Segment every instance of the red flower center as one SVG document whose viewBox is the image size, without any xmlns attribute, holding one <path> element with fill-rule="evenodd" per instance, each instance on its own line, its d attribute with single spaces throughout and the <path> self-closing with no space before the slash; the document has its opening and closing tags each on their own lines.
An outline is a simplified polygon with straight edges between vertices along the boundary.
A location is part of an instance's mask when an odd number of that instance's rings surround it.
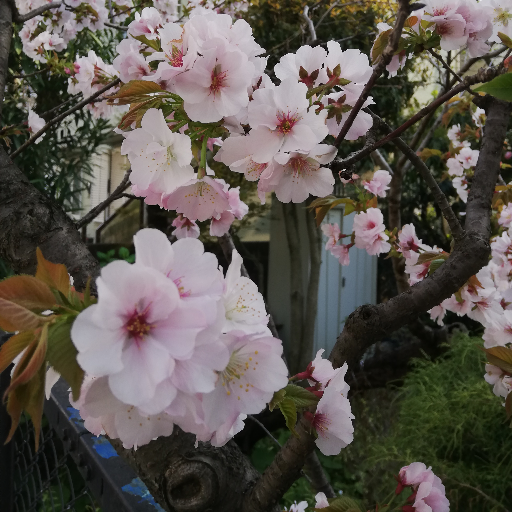
<svg viewBox="0 0 512 512">
<path fill-rule="evenodd" d="M 293 114 L 289 112 L 285 113 L 281 111 L 278 111 L 277 116 L 278 121 L 277 130 L 284 135 L 288 134 L 292 130 L 293 126 L 302 118 L 296 113 Z"/>
<path fill-rule="evenodd" d="M 211 78 L 210 93 L 217 94 L 223 87 L 227 87 L 226 81 L 227 75 L 227 71 L 221 71 L 220 65 L 218 63 L 212 71 Z"/>
<path fill-rule="evenodd" d="M 144 340 L 145 336 L 149 333 L 154 326 L 147 321 L 148 307 L 144 311 L 140 313 L 136 310 L 133 313 L 126 324 L 126 328 L 128 335 L 132 338 L 138 343 Z"/>
</svg>

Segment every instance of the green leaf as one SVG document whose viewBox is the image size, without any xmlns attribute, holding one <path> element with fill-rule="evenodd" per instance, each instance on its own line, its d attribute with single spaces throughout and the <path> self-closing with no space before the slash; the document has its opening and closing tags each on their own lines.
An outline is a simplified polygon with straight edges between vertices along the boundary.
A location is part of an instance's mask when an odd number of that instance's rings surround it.
<svg viewBox="0 0 512 512">
<path fill-rule="evenodd" d="M 495 78 L 489 82 L 481 85 L 473 90 L 480 92 L 484 92 L 493 96 L 499 99 L 507 101 L 512 101 L 512 73 L 506 73 Z"/>
<path fill-rule="evenodd" d="M 290 384 L 284 388 L 286 395 L 286 399 L 289 399 L 293 401 L 297 409 L 301 409 L 309 407 L 318 404 L 319 398 L 315 395 L 309 391 L 299 386 L 292 384 Z"/>
<path fill-rule="evenodd" d="M 68 383 L 71 387 L 74 401 L 79 399 L 81 385 L 84 377 L 84 372 L 77 362 L 77 351 L 71 339 L 70 333 L 74 318 L 68 316 L 66 319 L 59 321 L 51 326 L 49 330 L 48 339 L 47 359 L 49 363 Z"/>
<path fill-rule="evenodd" d="M 284 388 L 280 390 L 276 392 L 275 392 L 273 397 L 269 404 L 269 410 L 272 411 L 277 407 L 278 407 L 285 397 L 286 393 L 286 389 Z"/>
<path fill-rule="evenodd" d="M 333 499 L 329 499 L 329 506 L 319 509 L 315 508 L 314 511 L 331 512 L 362 512 L 361 508 L 356 501 L 350 498 L 342 496 Z"/>
<path fill-rule="evenodd" d="M 297 435 L 295 430 L 295 426 L 297 422 L 297 412 L 295 404 L 292 400 L 285 397 L 279 404 L 279 407 L 285 419 L 288 428 L 296 437 Z"/>
<path fill-rule="evenodd" d="M 130 252 L 129 251 L 126 247 L 121 247 L 118 252 L 120 257 L 125 260 L 130 256 Z"/>
<path fill-rule="evenodd" d="M 501 32 L 498 32 L 498 37 L 500 38 L 504 45 L 505 45 L 509 48 L 512 48 L 512 39 L 508 36 L 505 34 Z"/>
<path fill-rule="evenodd" d="M 377 37 L 371 50 L 371 56 L 372 64 L 375 64 L 378 59 L 386 47 L 387 46 L 392 29 L 388 29 L 388 30 L 381 32 Z"/>
</svg>

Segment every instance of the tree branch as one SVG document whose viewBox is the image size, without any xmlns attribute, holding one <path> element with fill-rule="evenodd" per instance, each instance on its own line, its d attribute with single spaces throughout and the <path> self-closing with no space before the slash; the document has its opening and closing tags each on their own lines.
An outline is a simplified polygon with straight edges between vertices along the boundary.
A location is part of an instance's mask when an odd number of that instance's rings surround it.
<svg viewBox="0 0 512 512">
<path fill-rule="evenodd" d="M 456 241 L 460 240 L 465 236 L 465 232 L 453 211 L 445 195 L 441 190 L 435 179 L 428 168 L 418 155 L 398 136 L 392 141 L 401 152 L 405 155 L 420 174 L 429 187 L 449 226 L 453 236 Z M 364 110 L 373 117 L 375 123 L 379 124 L 385 132 L 390 132 L 393 130 L 381 118 L 368 109 Z"/>
<path fill-rule="evenodd" d="M 33 10 L 26 14 L 22 15 L 16 10 L 13 17 L 14 18 L 14 22 L 19 23 L 23 23 L 51 9 L 60 7 L 63 4 L 60 2 L 53 2 L 37 8 Z"/>
<path fill-rule="evenodd" d="M 315 27 L 311 19 L 308 14 L 309 12 L 309 8 L 306 4 L 302 13 L 303 20 L 304 19 L 305 20 L 308 27 L 309 33 L 308 43 L 314 43 L 317 39 L 315 28 Z"/>
<path fill-rule="evenodd" d="M 89 211 L 86 215 L 76 222 L 76 227 L 78 230 L 89 223 L 94 220 L 94 218 L 107 208 L 112 202 L 122 197 L 124 191 L 129 185 L 129 180 L 131 169 L 129 169 L 125 174 L 122 181 L 110 195 L 105 200 Z"/>
<path fill-rule="evenodd" d="M 411 9 L 409 5 L 409 0 L 399 0 L 399 10 L 397 14 L 395 25 L 389 37 L 389 41 L 372 73 L 371 77 L 365 86 L 360 96 L 350 112 L 336 139 L 335 144 L 338 147 L 344 139 L 361 108 L 362 108 L 378 78 L 382 75 L 386 67 L 391 61 L 398 47 L 402 31 L 406 20 L 411 13 Z"/>
<path fill-rule="evenodd" d="M 384 303 L 361 306 L 349 316 L 329 358 L 335 367 L 339 367 L 347 361 L 350 368 L 355 368 L 367 348 L 384 336 L 413 321 L 422 313 L 437 305 L 462 287 L 466 281 L 487 263 L 490 252 L 489 236 L 490 232 L 490 213 L 493 189 L 500 171 L 501 148 L 505 139 L 512 105 L 489 97 L 486 103 L 487 119 L 482 146 L 471 189 L 467 207 L 466 236 L 456 242 L 453 251 L 447 261 L 430 276 L 413 286 L 410 290 L 395 297 Z M 243 512 L 266 512 L 294 482 L 307 456 L 314 448 L 314 439 L 308 432 L 308 422 L 302 418 L 296 428 L 299 437 L 291 436 L 244 501 Z M 478 218 L 478 214 L 486 218 Z"/>
<path fill-rule="evenodd" d="M 448 65 L 442 57 L 442 56 L 432 49 L 430 48 L 426 50 L 429 52 L 427 53 L 429 53 L 440 62 L 441 62 L 442 66 L 446 69 L 448 73 L 454 75 L 455 79 L 459 82 L 463 81 L 461 77 Z M 469 89 L 467 90 L 473 94 L 475 94 Z"/>
<path fill-rule="evenodd" d="M 9 155 L 12 160 L 21 153 L 25 149 L 33 143 L 52 126 L 61 121 L 69 115 L 81 109 L 88 104 L 94 101 L 94 100 L 113 87 L 119 84 L 121 80 L 117 78 L 89 97 L 83 100 L 73 107 L 52 119 L 42 128 L 31 137 L 15 151 Z"/>
<path fill-rule="evenodd" d="M 434 111 L 441 105 L 464 90 L 471 85 L 483 82 L 487 82 L 506 71 L 501 64 L 497 67 L 482 68 L 474 75 L 464 78 L 463 81 L 448 92 L 444 94 L 419 111 L 406 122 L 383 138 L 371 145 L 366 146 L 361 150 L 354 153 L 342 160 L 336 159 L 331 166 L 332 169 L 346 168 L 360 160 L 376 149 L 391 141 L 397 137 L 411 126 L 424 117 Z"/>
<path fill-rule="evenodd" d="M 2 109 L 5 91 L 8 73 L 8 62 L 13 29 L 12 22 L 12 11 L 8 2 L 4 0 L 0 2 L 0 120 L 2 113 Z"/>
</svg>

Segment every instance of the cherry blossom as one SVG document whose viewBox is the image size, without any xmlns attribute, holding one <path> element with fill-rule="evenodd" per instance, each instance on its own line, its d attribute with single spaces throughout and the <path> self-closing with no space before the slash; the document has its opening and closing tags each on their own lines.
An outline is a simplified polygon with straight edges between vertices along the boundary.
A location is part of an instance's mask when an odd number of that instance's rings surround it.
<svg viewBox="0 0 512 512">
<path fill-rule="evenodd" d="M 344 379 L 348 366 L 347 368 L 346 362 L 342 369 L 330 382 L 318 403 L 316 411 L 312 418 L 308 414 L 312 425 L 318 435 L 318 437 L 315 442 L 317 446 L 324 455 L 337 455 L 342 449 L 352 442 L 354 429 L 351 420 L 355 418 L 352 413 L 349 400 L 344 396 L 348 391 L 349 388 Z"/>
<path fill-rule="evenodd" d="M 340 265 L 344 266 L 348 266 L 350 263 L 350 258 L 349 253 L 350 245 L 339 244 L 330 249 L 330 251 L 333 256 L 338 259 Z"/>
<path fill-rule="evenodd" d="M 338 223 L 330 224 L 326 223 L 321 225 L 322 232 L 329 238 L 324 249 L 329 250 L 333 248 L 341 237 L 341 232 Z"/>
<path fill-rule="evenodd" d="M 29 132 L 33 135 L 43 128 L 46 124 L 45 120 L 42 118 L 31 109 L 29 109 L 28 114 L 28 126 Z M 46 134 L 44 132 L 35 142 L 35 144 L 38 144 Z"/>
<path fill-rule="evenodd" d="M 316 502 L 315 507 L 316 509 L 327 508 L 329 505 L 329 503 L 326 496 L 323 492 L 319 492 L 315 497 Z"/>
<path fill-rule="evenodd" d="M 446 163 L 448 168 L 448 174 L 453 177 L 458 176 L 463 176 L 464 172 L 464 167 L 460 160 L 457 158 L 449 158 Z"/>
<path fill-rule="evenodd" d="M 456 176 L 452 181 L 452 183 L 460 198 L 463 202 L 467 202 L 469 192 L 468 187 L 468 182 L 466 178 L 462 176 Z"/>
<path fill-rule="evenodd" d="M 137 195 L 147 196 L 145 201 L 151 204 L 160 204 L 162 195 L 170 193 L 180 186 L 194 178 L 193 169 L 190 164 L 192 159 L 191 142 L 188 136 L 178 133 L 173 133 L 167 125 L 161 110 L 149 109 L 144 115 L 141 122 L 141 127 L 126 133 L 120 152 L 127 155 L 131 165 L 130 180 L 137 189 Z"/>
<path fill-rule="evenodd" d="M 417 237 L 414 225 L 412 224 L 405 224 L 402 228 L 398 234 L 399 245 L 402 253 L 406 259 L 411 258 L 411 252 L 418 252 L 421 245 L 421 240 Z"/>
<path fill-rule="evenodd" d="M 113 64 L 114 68 L 117 70 L 122 81 L 127 83 L 132 80 L 139 80 L 147 76 L 153 74 L 148 64 L 141 53 L 140 53 L 142 45 L 139 41 L 132 39 L 123 39 L 118 45 L 116 49 L 118 56 L 114 59 Z"/>
<path fill-rule="evenodd" d="M 369 255 L 374 255 L 389 251 L 391 247 L 387 240 L 390 238 L 384 233 L 385 229 L 382 212 L 377 208 L 369 208 L 368 211 L 357 214 L 354 219 L 355 244 L 357 248 L 366 249 Z"/>
<path fill-rule="evenodd" d="M 512 225 L 512 203 L 508 203 L 510 204 L 505 205 L 500 213 L 498 220 L 499 225 L 503 227 L 509 229 Z"/>
<path fill-rule="evenodd" d="M 206 423 L 211 430 L 215 430 L 225 423 L 226 419 L 233 418 L 233 425 L 240 413 L 251 414 L 260 412 L 271 399 L 274 393 L 287 385 L 288 381 L 286 366 L 281 357 L 283 348 L 280 341 L 269 336 L 247 335 L 239 331 L 233 331 L 223 336 L 223 340 L 230 353 L 229 363 L 220 374 L 214 391 L 208 395 L 208 399 L 203 400 L 203 407 Z"/>
<path fill-rule="evenodd" d="M 169 194 L 162 196 L 162 206 L 167 209 L 174 210 L 193 221 L 204 221 L 222 215 L 225 211 L 230 209 L 229 201 L 229 197 L 224 188 L 225 183 L 223 181 L 214 179 L 206 175 L 203 179 L 194 178 L 188 181 Z"/>
<path fill-rule="evenodd" d="M 269 89 L 258 89 L 253 94 L 253 101 L 249 102 L 248 120 L 252 128 L 249 135 L 250 141 L 254 148 L 252 159 L 259 163 L 268 163 L 279 151 L 286 152 L 292 152 L 297 151 L 308 152 L 324 139 L 328 132 L 325 122 L 327 112 L 323 111 L 318 115 L 312 110 L 308 111 L 309 103 L 306 98 L 307 86 L 292 79 L 285 79 L 279 86 Z"/>
<path fill-rule="evenodd" d="M 225 184 L 224 189 L 228 197 L 229 209 L 213 217 L 210 226 L 210 235 L 215 236 L 222 236 L 228 232 L 231 225 L 235 218 L 240 220 L 247 214 L 249 209 L 247 205 L 240 200 L 240 187 L 233 188 L 229 188 L 229 185 Z"/>
<path fill-rule="evenodd" d="M 247 90 L 251 83 L 255 68 L 244 53 L 231 47 L 220 38 L 208 40 L 203 46 L 204 54 L 196 60 L 192 68 L 185 73 L 178 75 L 175 80 L 175 90 L 184 100 L 184 109 L 193 121 L 208 122 L 220 121 L 225 116 L 234 116 L 244 107 L 246 107 L 249 101 Z"/>
<path fill-rule="evenodd" d="M 311 88 L 319 84 L 319 72 L 328 53 L 320 46 L 312 47 L 305 45 L 299 48 L 297 52 L 284 55 L 274 67 L 274 71 L 276 75 L 280 80 L 284 80 L 290 78 L 303 83 L 309 88 Z"/>
<path fill-rule="evenodd" d="M 280 152 L 274 156 L 274 162 L 265 171 L 262 175 L 258 189 L 265 192 L 275 191 L 277 198 L 284 203 L 291 202 L 300 203 L 306 200 L 311 194 L 322 198 L 332 193 L 335 180 L 332 171 L 328 168 L 320 166 L 333 160 L 337 152 L 336 147 L 323 144 L 317 144 L 307 153 L 292 152 L 288 153 Z"/>
<path fill-rule="evenodd" d="M 487 6 L 491 8 L 492 28 L 493 29 L 492 36 L 489 37 L 489 41 L 499 43 L 501 41 L 498 35 L 499 32 L 503 33 L 509 37 L 512 37 L 512 25 L 510 22 L 512 19 L 512 3 L 508 0 L 481 0 L 480 5 L 483 6 Z"/>
<path fill-rule="evenodd" d="M 295 502 L 290 506 L 289 510 L 285 508 L 285 511 L 292 512 L 305 512 L 307 507 L 308 507 L 308 503 L 305 501 L 303 501 L 299 503 Z"/>
<path fill-rule="evenodd" d="M 135 20 L 130 23 L 128 32 L 131 36 L 136 37 L 143 36 L 150 40 L 156 39 L 158 29 L 163 23 L 162 17 L 157 9 L 153 7 L 145 7 L 141 13 L 135 11 Z"/>
<path fill-rule="evenodd" d="M 463 147 L 460 151 L 456 158 L 460 161 L 464 169 L 468 169 L 475 166 L 478 162 L 479 152 L 478 150 L 473 150 L 467 147 Z"/>
<path fill-rule="evenodd" d="M 131 265 L 123 261 L 115 261 L 104 267 L 97 281 L 98 303 L 84 310 L 73 323 L 71 337 L 78 351 L 77 360 L 84 370 L 94 376 L 108 376 L 109 385 L 116 398 L 128 404 L 138 406 L 154 398 L 157 386 L 172 374 L 175 358 L 183 358 L 191 355 L 197 333 L 206 326 L 205 314 L 180 301 L 180 293 L 176 284 L 156 270 L 140 265 Z M 162 399 L 161 410 L 169 405 L 174 396 L 171 389 Z"/>
<path fill-rule="evenodd" d="M 320 390 L 324 390 L 332 379 L 334 379 L 341 371 L 345 376 L 346 370 L 346 365 L 340 368 L 333 368 L 332 363 L 327 359 L 323 359 L 322 356 L 325 351 L 324 349 L 320 349 L 317 353 L 314 360 L 313 360 L 308 368 L 308 379 L 311 385 L 320 384 Z"/>
<path fill-rule="evenodd" d="M 388 186 L 392 178 L 389 172 L 384 170 L 377 170 L 372 177 L 371 181 L 363 181 L 363 186 L 366 190 L 375 195 L 381 197 L 386 197 L 386 191 L 390 189 Z"/>
<path fill-rule="evenodd" d="M 265 303 L 262 296 L 259 292 L 257 286 L 253 281 L 246 277 L 241 275 L 241 267 L 243 261 L 240 255 L 235 249 L 232 253 L 232 260 L 226 273 L 225 288 L 223 299 L 225 310 L 226 319 L 224 327 L 224 332 L 235 330 L 242 331 L 248 333 L 269 333 L 267 328 L 268 318 L 266 311 Z"/>
<path fill-rule="evenodd" d="M 172 224 L 176 229 L 172 231 L 172 235 L 179 239 L 188 237 L 193 238 L 198 238 L 200 234 L 200 230 L 196 223 L 184 217 L 180 214 L 173 220 Z"/>
</svg>

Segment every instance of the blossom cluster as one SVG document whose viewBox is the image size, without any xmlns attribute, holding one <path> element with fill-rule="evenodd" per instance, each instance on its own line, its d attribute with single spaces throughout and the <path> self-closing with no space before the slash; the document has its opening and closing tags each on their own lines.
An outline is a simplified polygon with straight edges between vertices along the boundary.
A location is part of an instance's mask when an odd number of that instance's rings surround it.
<svg viewBox="0 0 512 512">
<path fill-rule="evenodd" d="M 77 360 L 87 374 L 79 400 L 75 404 L 90 431 L 97 435 L 103 432 L 122 441 L 125 447 L 138 447 L 161 435 L 169 435 L 175 425 L 195 434 L 199 441 L 209 441 L 216 446 L 222 445 L 241 429 L 246 415 L 260 412 L 271 399 L 274 393 L 288 384 L 287 369 L 281 357 L 283 349 L 280 340 L 273 338 L 267 326 L 268 319 L 262 297 L 252 281 L 240 275 L 242 261 L 236 250 L 225 278 L 215 256 L 205 252 L 202 243 L 192 238 L 185 238 L 172 244 L 161 231 L 144 228 L 135 235 L 136 262 L 132 265 L 124 261 L 113 262 L 103 268 L 97 281 L 98 302 L 81 312 L 72 326 L 71 337 L 78 351 Z"/>
<path fill-rule="evenodd" d="M 398 496 L 407 487 L 411 488 L 413 492 L 407 500 L 410 504 L 401 508 L 402 512 L 449 512 L 450 506 L 449 502 L 446 496 L 445 488 L 440 478 L 435 475 L 430 468 L 427 468 L 422 462 L 415 462 L 400 469 L 398 477 L 398 484 L 395 492 Z"/>
<path fill-rule="evenodd" d="M 347 397 L 350 386 L 344 381 L 348 367 L 346 362 L 342 367 L 334 369 L 331 362 L 322 358 L 324 350 L 322 349 L 317 352 L 315 359 L 308 366 L 305 372 L 296 375 L 294 379 L 308 379 L 310 390 L 320 397 L 315 413 L 306 411 L 304 415 L 309 421 L 317 436 L 316 445 L 324 455 L 337 455 L 345 447 L 352 442 L 354 429 L 352 423 L 353 416 L 349 400 Z"/>
</svg>

